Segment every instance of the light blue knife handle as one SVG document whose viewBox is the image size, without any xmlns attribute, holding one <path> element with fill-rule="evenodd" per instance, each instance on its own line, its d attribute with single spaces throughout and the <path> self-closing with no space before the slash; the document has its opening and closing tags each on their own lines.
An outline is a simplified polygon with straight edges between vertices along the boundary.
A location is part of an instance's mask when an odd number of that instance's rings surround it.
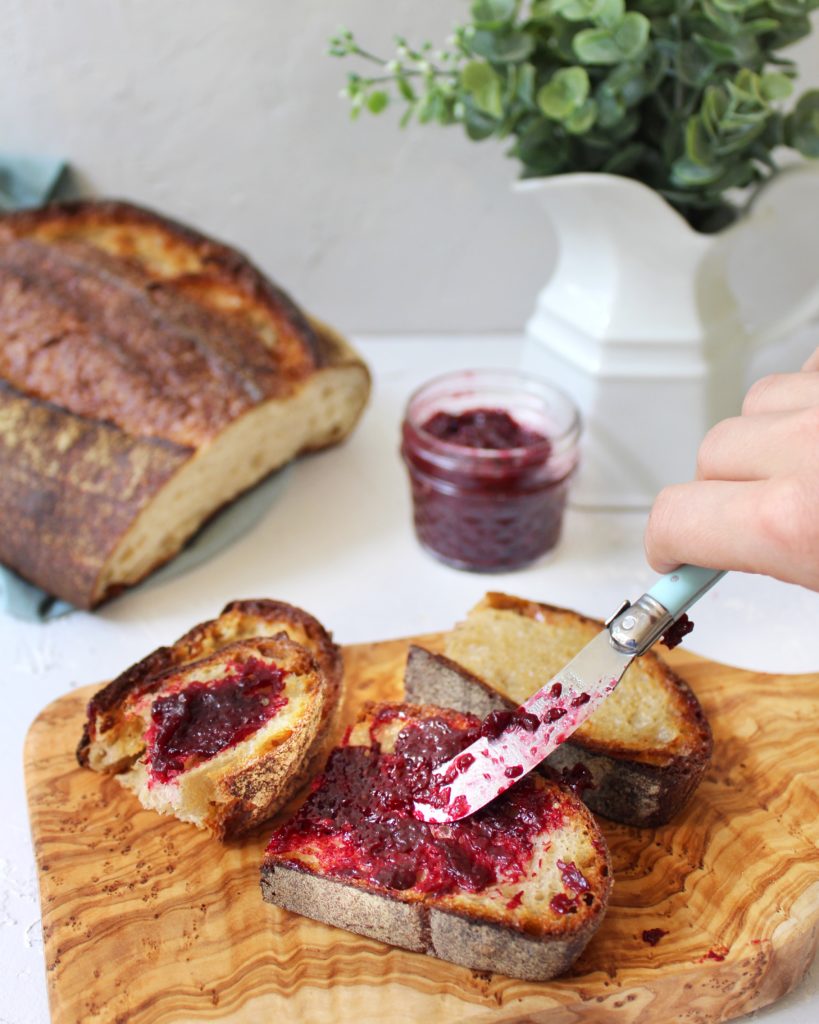
<svg viewBox="0 0 819 1024">
<path fill-rule="evenodd" d="M 648 593 L 653 598 L 666 608 L 673 616 L 675 620 L 697 601 L 725 575 L 725 571 L 718 571 L 691 565 L 682 565 L 670 573 L 660 577 Z"/>
</svg>

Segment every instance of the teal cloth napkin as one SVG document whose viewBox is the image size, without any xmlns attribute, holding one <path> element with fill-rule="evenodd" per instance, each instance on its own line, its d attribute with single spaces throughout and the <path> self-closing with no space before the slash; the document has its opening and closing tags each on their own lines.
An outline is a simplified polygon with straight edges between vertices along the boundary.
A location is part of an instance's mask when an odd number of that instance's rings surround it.
<svg viewBox="0 0 819 1024">
<path fill-rule="evenodd" d="M 0 153 L 0 210 L 8 211 L 38 206 L 54 198 L 65 178 L 67 169 L 65 161 L 59 158 L 38 157 L 4 154 Z"/>
<path fill-rule="evenodd" d="M 181 575 L 210 558 L 242 537 L 262 518 L 280 493 L 288 474 L 286 469 L 275 473 L 213 518 L 196 536 L 180 555 L 153 574 L 140 586 L 146 588 Z M 63 160 L 0 154 L 0 210 L 6 211 L 40 205 L 56 196 L 65 180 L 67 167 Z M 7 567 L 0 565 L 0 611 L 23 620 L 46 621 L 69 613 L 77 609 L 24 580 Z"/>
</svg>

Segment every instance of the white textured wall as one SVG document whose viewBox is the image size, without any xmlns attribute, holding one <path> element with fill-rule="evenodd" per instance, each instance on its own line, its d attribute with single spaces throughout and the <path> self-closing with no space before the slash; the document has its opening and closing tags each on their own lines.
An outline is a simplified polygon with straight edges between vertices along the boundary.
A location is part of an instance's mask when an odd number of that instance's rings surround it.
<svg viewBox="0 0 819 1024">
<path fill-rule="evenodd" d="M 522 324 L 552 261 L 550 231 L 529 201 L 507 190 L 517 170 L 494 144 L 470 145 L 457 129 L 415 128 L 401 133 L 390 113 L 351 124 L 337 95 L 345 74 L 345 63 L 325 57 L 327 37 L 342 24 L 355 28 L 363 40 L 387 47 L 393 32 L 441 40 L 467 6 L 464 0 L 109 0 L 4 0 L 0 71 L 0 146 L 6 150 L 66 154 L 87 188 L 156 206 L 242 247 L 305 305 L 349 331 L 382 331 L 515 329 Z M 819 81 L 819 38 L 801 47 L 811 78 Z"/>
</svg>

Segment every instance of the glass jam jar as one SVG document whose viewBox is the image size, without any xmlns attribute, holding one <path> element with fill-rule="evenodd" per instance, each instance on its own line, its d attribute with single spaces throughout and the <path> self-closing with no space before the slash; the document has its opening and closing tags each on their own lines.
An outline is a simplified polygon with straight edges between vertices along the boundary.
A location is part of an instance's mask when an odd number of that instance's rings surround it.
<svg viewBox="0 0 819 1024">
<path fill-rule="evenodd" d="M 427 382 L 410 397 L 402 427 L 402 455 L 408 469 L 412 491 L 415 531 L 420 544 L 440 560 L 456 568 L 485 572 L 507 571 L 525 566 L 556 546 L 560 535 L 569 481 L 577 465 L 580 419 L 576 407 L 565 394 L 541 380 L 512 370 L 475 370 L 450 373 Z"/>
</svg>

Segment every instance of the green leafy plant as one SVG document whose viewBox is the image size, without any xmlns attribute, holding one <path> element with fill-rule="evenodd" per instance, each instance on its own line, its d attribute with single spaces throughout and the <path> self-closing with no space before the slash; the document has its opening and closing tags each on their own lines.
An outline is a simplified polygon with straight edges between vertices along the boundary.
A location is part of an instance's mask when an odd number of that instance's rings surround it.
<svg viewBox="0 0 819 1024">
<path fill-rule="evenodd" d="M 508 138 L 525 177 L 587 171 L 633 176 L 659 192 L 699 230 L 717 230 L 738 213 L 734 190 L 758 186 L 777 170 L 774 153 L 787 146 L 808 157 L 819 157 L 819 90 L 805 92 L 789 111 L 784 108 L 792 93 L 796 67 L 779 52 L 811 31 L 810 14 L 819 0 L 472 0 L 469 20 L 455 28 L 444 49 L 427 42 L 416 48 L 399 36 L 395 55 L 385 59 L 362 48 L 351 31 L 342 31 L 329 42 L 331 55 L 357 59 L 374 72 L 351 72 L 344 91 L 354 117 L 366 110 L 378 114 L 396 102 L 403 106 L 402 126 L 413 120 L 462 125 L 471 139 Z"/>
</svg>

